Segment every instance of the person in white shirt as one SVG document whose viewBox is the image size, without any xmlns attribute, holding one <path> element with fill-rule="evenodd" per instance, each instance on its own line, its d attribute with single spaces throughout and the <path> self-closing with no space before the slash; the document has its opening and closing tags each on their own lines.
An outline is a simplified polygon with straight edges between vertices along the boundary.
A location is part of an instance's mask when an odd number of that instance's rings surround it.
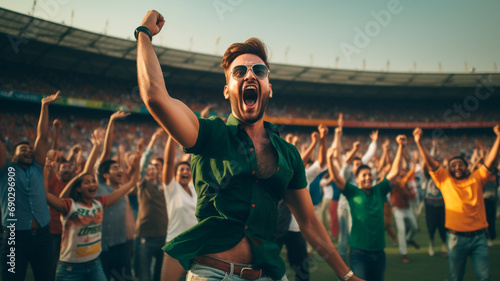
<svg viewBox="0 0 500 281">
<path fill-rule="evenodd" d="M 175 164 L 176 148 L 176 144 L 170 136 L 169 136 L 165 146 L 164 159 L 166 162 L 163 166 L 163 173 L 162 178 L 164 189 L 168 217 L 168 221 L 166 242 L 169 242 L 180 234 L 194 226 L 198 223 L 195 215 L 196 207 L 197 197 L 192 180 L 192 175 L 190 163 L 185 161 Z M 165 253 L 164 255 L 161 278 L 162 281 L 178 281 L 186 272 L 177 260 Z"/>
</svg>

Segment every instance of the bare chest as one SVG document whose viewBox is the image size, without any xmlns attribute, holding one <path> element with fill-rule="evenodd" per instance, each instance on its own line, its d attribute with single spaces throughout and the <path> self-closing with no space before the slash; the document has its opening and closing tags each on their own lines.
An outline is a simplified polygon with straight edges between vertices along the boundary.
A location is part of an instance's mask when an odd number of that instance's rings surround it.
<svg viewBox="0 0 500 281">
<path fill-rule="evenodd" d="M 277 153 L 271 144 L 264 144 L 266 145 L 255 146 L 256 150 L 257 164 L 258 168 L 257 175 L 260 178 L 267 178 L 273 175 L 276 170 L 277 164 Z"/>
</svg>

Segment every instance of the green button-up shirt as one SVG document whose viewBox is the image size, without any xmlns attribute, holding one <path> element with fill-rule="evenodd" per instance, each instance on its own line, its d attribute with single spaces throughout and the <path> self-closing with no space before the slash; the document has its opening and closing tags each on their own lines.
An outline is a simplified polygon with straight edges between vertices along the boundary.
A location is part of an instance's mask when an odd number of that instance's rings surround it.
<svg viewBox="0 0 500 281">
<path fill-rule="evenodd" d="M 280 256 L 280 249 L 273 241 L 277 223 L 278 203 L 283 197 L 287 189 L 299 189 L 307 186 L 304 167 L 299 153 L 296 148 L 280 137 L 277 126 L 265 121 L 264 126 L 278 158 L 276 170 L 271 177 L 263 179 L 257 177 L 257 158 L 252 140 L 234 116 L 230 114 L 226 125 L 220 118 L 199 119 L 199 133 L 195 146 L 184 151 L 193 154 L 191 162 L 194 183 L 198 197 L 196 216 L 200 223 L 176 237 L 163 248 L 167 254 L 179 260 L 182 266 L 188 271 L 192 259 L 199 255 L 222 252 L 231 249 L 246 236 L 250 242 L 255 267 L 261 269 L 273 279 L 280 279 L 285 273 L 285 266 Z"/>
</svg>

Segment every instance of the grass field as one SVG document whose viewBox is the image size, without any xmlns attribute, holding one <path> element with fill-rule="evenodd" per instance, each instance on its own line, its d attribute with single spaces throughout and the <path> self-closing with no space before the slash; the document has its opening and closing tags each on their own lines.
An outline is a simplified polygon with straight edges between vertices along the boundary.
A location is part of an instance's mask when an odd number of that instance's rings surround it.
<svg viewBox="0 0 500 281">
<path fill-rule="evenodd" d="M 425 213 L 422 213 L 418 219 L 420 230 L 415 236 L 415 239 L 421 246 L 419 250 L 415 250 L 412 246 L 408 246 L 408 255 L 410 260 L 410 264 L 403 264 L 399 252 L 398 246 L 393 246 L 392 240 L 386 235 L 386 251 L 387 262 L 385 278 L 386 281 L 448 281 L 448 268 L 447 259 L 441 256 L 441 240 L 436 232 L 435 237 L 435 245 L 434 247 L 435 255 L 432 257 L 428 255 L 428 238 L 427 229 L 425 223 Z M 310 263 L 311 281 L 316 281 L 337 280 L 335 273 L 330 268 L 317 254 L 313 254 L 314 262 Z M 500 242 L 498 237 L 494 242 L 494 246 L 489 248 L 490 262 L 492 280 L 500 280 Z M 468 260 L 464 281 L 472 281 L 476 280 L 470 260 Z M 294 275 L 293 270 L 287 267 L 287 276 L 289 280 L 293 280 Z M 500 229 L 500 220 L 496 219 L 496 225 L 497 233 Z M 285 248 L 282 253 L 282 257 L 287 264 Z"/>
<path fill-rule="evenodd" d="M 428 254 L 428 240 L 427 229 L 425 223 L 425 215 L 423 212 L 418 219 L 420 230 L 415 236 L 415 240 L 420 244 L 421 248 L 417 250 L 410 246 L 408 248 L 410 264 L 403 264 L 399 253 L 398 246 L 394 246 L 391 239 L 386 235 L 386 253 L 387 259 L 386 276 L 385 281 L 448 281 L 448 269 L 447 260 L 441 256 L 441 241 L 437 233 L 435 236 L 435 256 L 431 257 Z M 310 265 L 311 276 L 310 281 L 327 281 L 337 280 L 335 273 L 330 268 L 318 255 L 313 254 L 314 261 Z M 489 248 L 491 273 L 492 280 L 500 280 L 500 239 L 494 240 L 494 246 Z M 464 281 L 476 281 L 470 261 L 468 261 Z M 289 280 L 293 280 L 294 273 L 291 269 L 287 267 L 287 276 Z M 30 269 L 28 269 L 26 280 L 30 281 L 34 280 Z M 286 247 L 282 252 L 282 257 L 288 266 L 286 258 Z M 496 230 L 500 232 L 500 220 L 496 220 Z"/>
</svg>

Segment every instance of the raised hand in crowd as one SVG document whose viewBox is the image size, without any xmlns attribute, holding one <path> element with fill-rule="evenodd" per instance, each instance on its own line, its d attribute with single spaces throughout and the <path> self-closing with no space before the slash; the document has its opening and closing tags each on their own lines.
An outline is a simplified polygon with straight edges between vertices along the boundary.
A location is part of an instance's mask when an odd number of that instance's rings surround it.
<svg viewBox="0 0 500 281">
<path fill-rule="evenodd" d="M 98 162 L 102 163 L 105 161 L 110 159 L 111 153 L 111 149 L 113 141 L 113 137 L 114 125 L 116 121 L 116 120 L 125 118 L 126 117 L 130 115 L 132 113 L 126 113 L 123 111 L 117 111 L 111 115 L 105 134 L 104 140 L 103 151 L 100 158 Z"/>
<path fill-rule="evenodd" d="M 207 105 L 200 113 L 200 117 L 203 118 L 208 118 L 209 116 L 209 112 L 211 108 L 211 105 Z"/>
<path fill-rule="evenodd" d="M 58 140 L 59 142 L 60 131 L 62 126 L 60 120 L 56 118 L 55 120 L 54 118 L 53 125 L 54 131 L 54 135 L 52 143 L 52 149 L 58 149 Z"/>
<path fill-rule="evenodd" d="M 313 131 L 315 132 L 311 133 L 311 142 L 308 147 L 302 155 L 301 153 L 301 157 L 303 161 L 304 165 L 312 158 L 312 155 L 315 150 L 319 140 L 319 134 L 317 131 Z"/>
<path fill-rule="evenodd" d="M 41 111 L 37 128 L 37 137 L 35 141 L 33 150 L 34 156 L 34 160 L 40 164 L 44 165 L 47 149 L 48 130 L 49 124 L 49 119 L 48 106 L 52 103 L 62 98 L 60 96 L 60 91 L 55 92 L 57 93 L 48 96 L 42 99 L 41 104 Z"/>
</svg>

